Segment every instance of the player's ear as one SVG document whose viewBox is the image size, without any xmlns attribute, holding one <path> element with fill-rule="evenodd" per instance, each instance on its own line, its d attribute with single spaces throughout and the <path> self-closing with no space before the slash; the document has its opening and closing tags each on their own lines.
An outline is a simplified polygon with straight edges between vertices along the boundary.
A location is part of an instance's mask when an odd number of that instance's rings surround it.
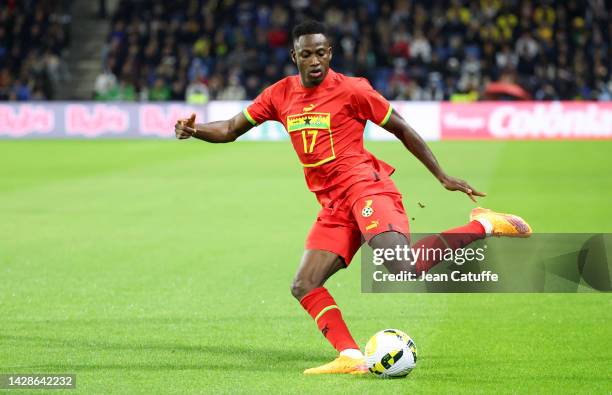
<svg viewBox="0 0 612 395">
<path fill-rule="evenodd" d="M 297 65 L 296 54 L 294 49 L 291 49 L 290 51 L 290 55 L 293 63 Z"/>
<path fill-rule="evenodd" d="M 329 60 L 331 61 L 333 53 L 332 51 L 332 47 L 330 45 L 328 49 L 329 53 Z"/>
</svg>

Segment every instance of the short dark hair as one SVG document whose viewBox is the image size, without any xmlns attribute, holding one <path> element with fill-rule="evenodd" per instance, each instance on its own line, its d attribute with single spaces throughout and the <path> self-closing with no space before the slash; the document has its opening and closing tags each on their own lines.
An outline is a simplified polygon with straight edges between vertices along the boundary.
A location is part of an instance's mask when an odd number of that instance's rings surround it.
<svg viewBox="0 0 612 395">
<path fill-rule="evenodd" d="M 311 34 L 322 34 L 328 38 L 328 31 L 326 25 L 320 22 L 312 20 L 307 20 L 300 23 L 293 28 L 292 35 L 293 41 L 297 40 L 301 36 Z"/>
</svg>

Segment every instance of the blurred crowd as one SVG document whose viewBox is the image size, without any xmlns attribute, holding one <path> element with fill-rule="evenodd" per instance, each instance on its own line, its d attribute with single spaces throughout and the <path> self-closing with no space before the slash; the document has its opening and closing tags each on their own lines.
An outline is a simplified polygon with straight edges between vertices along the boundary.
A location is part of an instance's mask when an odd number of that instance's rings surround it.
<svg viewBox="0 0 612 395">
<path fill-rule="evenodd" d="M 54 98 L 58 84 L 67 79 L 69 75 L 63 55 L 69 43 L 69 31 L 70 19 L 69 15 L 61 12 L 60 1 L 44 0 L 0 0 L 0 100 L 46 100 Z"/>
<path fill-rule="evenodd" d="M 605 0 L 431 0 L 357 1 L 293 0 L 287 2 L 215 0 L 135 0 L 122 2 L 112 17 L 107 48 L 103 57 L 104 70 L 96 82 L 96 97 L 102 100 L 183 100 L 186 96 L 197 103 L 211 99 L 252 99 L 264 88 L 282 77 L 296 72 L 288 54 L 291 26 L 307 17 L 325 22 L 331 31 L 334 49 L 332 68 L 346 74 L 367 77 L 378 90 L 389 99 L 412 100 L 476 100 L 483 97 L 491 81 L 519 85 L 526 95 L 535 99 L 569 99 L 610 100 L 612 88 L 610 66 L 611 62 L 612 20 Z"/>
</svg>

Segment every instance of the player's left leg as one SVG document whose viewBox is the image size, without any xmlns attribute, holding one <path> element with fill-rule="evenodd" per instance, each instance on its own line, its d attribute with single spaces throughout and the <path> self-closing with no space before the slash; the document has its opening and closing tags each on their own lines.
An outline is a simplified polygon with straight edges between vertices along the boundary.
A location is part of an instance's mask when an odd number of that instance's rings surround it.
<svg viewBox="0 0 612 395">
<path fill-rule="evenodd" d="M 352 206 L 353 215 L 365 240 L 372 249 L 390 249 L 395 250 L 397 246 L 402 250 L 406 247 L 410 247 L 409 224 L 402 202 L 402 197 L 392 184 L 389 192 L 370 195 L 357 199 Z M 390 273 L 414 272 L 415 268 L 411 261 L 406 259 L 385 259 L 384 265 Z"/>
<path fill-rule="evenodd" d="M 519 237 L 523 238 L 531 236 L 532 230 L 530 226 L 526 221 L 520 217 L 515 215 L 495 212 L 489 209 L 477 208 L 472 210 L 469 223 L 463 226 L 451 229 L 438 234 L 428 236 L 414 243 L 413 248 L 421 248 L 424 250 L 431 248 L 442 251 L 448 248 L 455 250 L 462 248 L 477 240 L 490 236 Z M 428 254 L 420 257 L 415 263 L 416 274 L 419 275 L 428 271 L 441 260 L 436 258 L 436 253 L 431 256 Z"/>
<path fill-rule="evenodd" d="M 397 246 L 402 250 L 406 247 L 410 247 L 409 224 L 403 205 L 401 194 L 390 189 L 390 192 L 371 195 L 360 198 L 355 201 L 352 208 L 353 214 L 368 244 L 374 249 L 389 249 L 396 250 Z M 414 243 L 413 248 L 433 249 L 442 251 L 447 248 L 455 250 L 466 246 L 476 240 L 486 237 L 485 229 L 479 221 L 474 220 L 463 226 L 437 234 L 429 236 Z M 404 259 L 397 257 L 385 260 L 385 266 L 390 273 L 396 273 L 409 272 L 419 274 L 427 271 L 440 261 L 428 255 L 429 261 L 421 257 L 415 262 L 410 261 L 410 255 Z M 431 254 L 440 258 L 440 254 Z"/>
<path fill-rule="evenodd" d="M 388 193 L 368 196 L 358 199 L 353 206 L 353 213 L 365 238 L 372 248 L 394 249 L 398 246 L 402 248 L 409 245 L 408 222 L 401 200 L 401 196 L 397 193 Z M 448 248 L 455 250 L 462 248 L 477 240 L 482 239 L 489 235 L 515 237 L 528 237 L 531 233 L 531 229 L 527 222 L 515 215 L 499 213 L 486 209 L 479 208 L 472 210 L 470 217 L 470 222 L 465 225 L 426 237 L 413 243 L 412 248 L 425 250 L 429 249 L 442 251 Z M 404 271 L 413 272 L 418 275 L 429 270 L 440 262 L 441 254 L 422 255 L 414 262 L 396 259 L 385 262 L 385 266 L 392 273 L 398 273 Z"/>
<path fill-rule="evenodd" d="M 396 247 L 402 248 L 407 245 L 413 249 L 432 250 L 444 251 L 448 248 L 455 250 L 465 247 L 475 241 L 484 238 L 486 235 L 484 227 L 477 221 L 472 221 L 465 225 L 445 231 L 439 234 L 434 234 L 426 237 L 415 242 L 410 246 L 409 238 L 404 234 L 398 232 L 390 231 L 377 234 L 370 238 L 369 245 L 374 249 L 396 249 Z M 401 259 L 393 259 L 385 261 L 385 266 L 390 273 L 412 272 L 418 275 L 429 270 L 434 266 L 441 261 L 442 254 L 422 254 L 413 262 L 409 260 Z"/>
</svg>

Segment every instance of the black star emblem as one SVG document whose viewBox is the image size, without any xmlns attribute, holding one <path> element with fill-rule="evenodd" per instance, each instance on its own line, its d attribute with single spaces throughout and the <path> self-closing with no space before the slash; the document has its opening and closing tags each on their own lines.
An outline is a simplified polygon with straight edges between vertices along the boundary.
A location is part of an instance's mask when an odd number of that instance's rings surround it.
<svg viewBox="0 0 612 395">
<path fill-rule="evenodd" d="M 308 117 L 307 117 L 303 120 L 305 121 L 305 125 L 310 125 L 310 120 L 312 120 Z"/>
</svg>

